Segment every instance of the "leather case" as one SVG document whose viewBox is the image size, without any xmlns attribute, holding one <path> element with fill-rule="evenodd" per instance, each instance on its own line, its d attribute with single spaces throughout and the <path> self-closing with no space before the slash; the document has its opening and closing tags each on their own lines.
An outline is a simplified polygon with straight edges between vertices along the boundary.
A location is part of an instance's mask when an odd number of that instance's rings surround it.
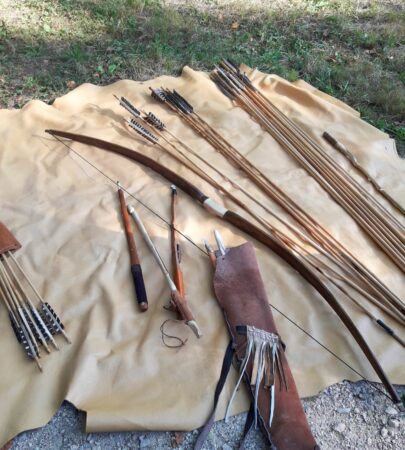
<svg viewBox="0 0 405 450">
<path fill-rule="evenodd" d="M 214 288 L 217 299 L 222 309 L 234 342 L 236 357 L 241 366 L 246 352 L 246 336 L 238 332 L 237 327 L 244 326 L 252 326 L 258 329 L 278 335 L 277 330 L 256 259 L 252 243 L 246 243 L 238 247 L 228 249 L 224 256 L 218 256 L 214 280 Z M 310 450 L 319 449 L 309 427 L 290 368 L 285 355 L 284 346 L 279 345 L 279 354 L 281 361 L 283 376 L 276 376 L 274 390 L 274 412 L 271 427 L 269 427 L 270 409 L 271 409 L 270 390 L 265 388 L 265 376 L 262 380 L 258 389 L 257 401 L 258 411 L 258 423 L 264 431 L 271 445 L 281 450 Z M 255 397 L 255 390 L 251 383 L 250 374 L 252 375 L 253 357 L 250 357 L 244 377 L 250 393 Z"/>
</svg>

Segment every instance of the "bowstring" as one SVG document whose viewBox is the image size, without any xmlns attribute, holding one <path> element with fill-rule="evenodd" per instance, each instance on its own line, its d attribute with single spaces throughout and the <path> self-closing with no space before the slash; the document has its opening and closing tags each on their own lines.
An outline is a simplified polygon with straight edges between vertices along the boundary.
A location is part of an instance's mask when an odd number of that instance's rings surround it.
<svg viewBox="0 0 405 450">
<path fill-rule="evenodd" d="M 361 378 L 363 380 L 377 391 L 386 397 L 391 400 L 390 396 L 380 388 L 367 379 L 364 375 L 353 367 L 343 359 L 316 338 L 278 308 L 269 302 L 272 308 L 307 336 L 319 345 L 331 355 Z M 57 136 L 53 135 L 53 137 L 80 158 L 92 167 L 109 181 L 117 188 L 117 182 L 114 180 L 93 163 L 78 152 Z M 165 223 L 169 228 L 172 226 L 170 222 L 130 192 L 120 184 L 121 189 L 145 208 Z M 210 255 L 189 237 L 176 227 L 173 228 L 190 243 L 206 256 Z"/>
<path fill-rule="evenodd" d="M 374 384 L 369 380 L 360 372 L 354 368 L 342 358 L 334 352 L 313 336 L 283 312 L 271 303 L 269 302 L 270 306 L 274 309 L 287 320 L 294 325 L 303 333 L 310 338 L 340 362 L 360 377 L 368 384 L 377 391 L 382 394 L 390 400 L 392 400 L 390 396 L 380 388 Z"/>
<path fill-rule="evenodd" d="M 117 188 L 117 181 L 115 181 L 108 175 L 100 169 L 94 164 L 83 156 L 78 152 L 68 145 L 61 139 L 57 136 L 52 136 L 56 139 L 76 155 L 92 167 L 103 176 Z M 135 200 L 150 212 L 156 216 L 171 228 L 173 228 L 170 222 L 130 192 L 120 183 L 120 187 L 124 192 Z M 183 237 L 200 251 L 208 256 L 207 252 L 179 229 L 174 226 L 174 230 L 180 234 Z"/>
</svg>

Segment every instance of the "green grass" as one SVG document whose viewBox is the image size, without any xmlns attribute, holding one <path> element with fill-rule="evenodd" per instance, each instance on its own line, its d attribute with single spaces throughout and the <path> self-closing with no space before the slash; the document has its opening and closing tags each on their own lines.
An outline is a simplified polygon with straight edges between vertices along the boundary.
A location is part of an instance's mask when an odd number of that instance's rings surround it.
<svg viewBox="0 0 405 450">
<path fill-rule="evenodd" d="M 178 74 L 185 63 L 197 69 L 209 70 L 222 57 L 228 57 L 237 63 L 244 62 L 267 72 L 276 73 L 292 81 L 301 78 L 359 110 L 365 120 L 386 131 L 397 140 L 398 148 L 405 154 L 405 7 L 402 1 L 297 0 L 270 2 L 266 0 L 198 0 L 192 1 L 166 0 L 0 0 L 0 104 L 7 107 L 21 106 L 32 97 L 50 101 L 69 90 L 66 82 L 106 84 L 121 78 L 146 79 L 161 74 Z M 239 27 L 231 27 L 236 21 Z"/>
</svg>

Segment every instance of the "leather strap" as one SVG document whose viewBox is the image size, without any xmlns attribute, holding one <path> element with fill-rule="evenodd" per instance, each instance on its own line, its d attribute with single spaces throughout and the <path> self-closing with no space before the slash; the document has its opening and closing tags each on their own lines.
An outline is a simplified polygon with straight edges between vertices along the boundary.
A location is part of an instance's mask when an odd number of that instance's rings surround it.
<svg viewBox="0 0 405 450">
<path fill-rule="evenodd" d="M 215 390 L 214 399 L 214 404 L 213 409 L 205 425 L 201 431 L 195 444 L 194 450 L 201 450 L 206 440 L 213 425 L 215 420 L 215 416 L 217 408 L 220 395 L 222 391 L 230 370 L 235 350 L 234 349 L 233 343 L 232 339 L 229 343 L 225 353 L 220 376 Z"/>
<path fill-rule="evenodd" d="M 210 416 L 200 433 L 194 446 L 194 450 L 201 450 L 206 441 L 214 423 L 219 399 L 230 370 L 235 351 L 234 348 L 233 341 L 231 340 L 226 350 L 222 366 L 220 377 L 217 384 L 214 396 L 214 405 Z M 254 422 L 254 411 L 253 404 L 251 404 L 245 423 L 242 439 L 238 450 L 244 450 L 245 446 L 246 438 L 253 426 Z"/>
</svg>

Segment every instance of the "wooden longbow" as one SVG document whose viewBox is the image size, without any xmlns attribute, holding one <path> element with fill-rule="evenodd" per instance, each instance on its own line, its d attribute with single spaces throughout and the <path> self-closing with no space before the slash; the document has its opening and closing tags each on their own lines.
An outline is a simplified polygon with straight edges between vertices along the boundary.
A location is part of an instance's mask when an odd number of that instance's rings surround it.
<svg viewBox="0 0 405 450">
<path fill-rule="evenodd" d="M 199 203 L 207 210 L 263 244 L 279 256 L 298 272 L 308 282 L 315 288 L 339 317 L 356 341 L 386 389 L 394 403 L 401 403 L 399 396 L 376 357 L 350 317 L 329 289 L 317 275 L 305 264 L 299 259 L 279 240 L 264 231 L 238 214 L 221 206 L 207 196 L 191 183 L 161 164 L 146 156 L 134 150 L 106 141 L 88 136 L 56 130 L 48 129 L 46 132 L 55 137 L 59 137 L 99 148 L 114 153 L 122 155 L 151 169 L 178 187 Z"/>
</svg>

